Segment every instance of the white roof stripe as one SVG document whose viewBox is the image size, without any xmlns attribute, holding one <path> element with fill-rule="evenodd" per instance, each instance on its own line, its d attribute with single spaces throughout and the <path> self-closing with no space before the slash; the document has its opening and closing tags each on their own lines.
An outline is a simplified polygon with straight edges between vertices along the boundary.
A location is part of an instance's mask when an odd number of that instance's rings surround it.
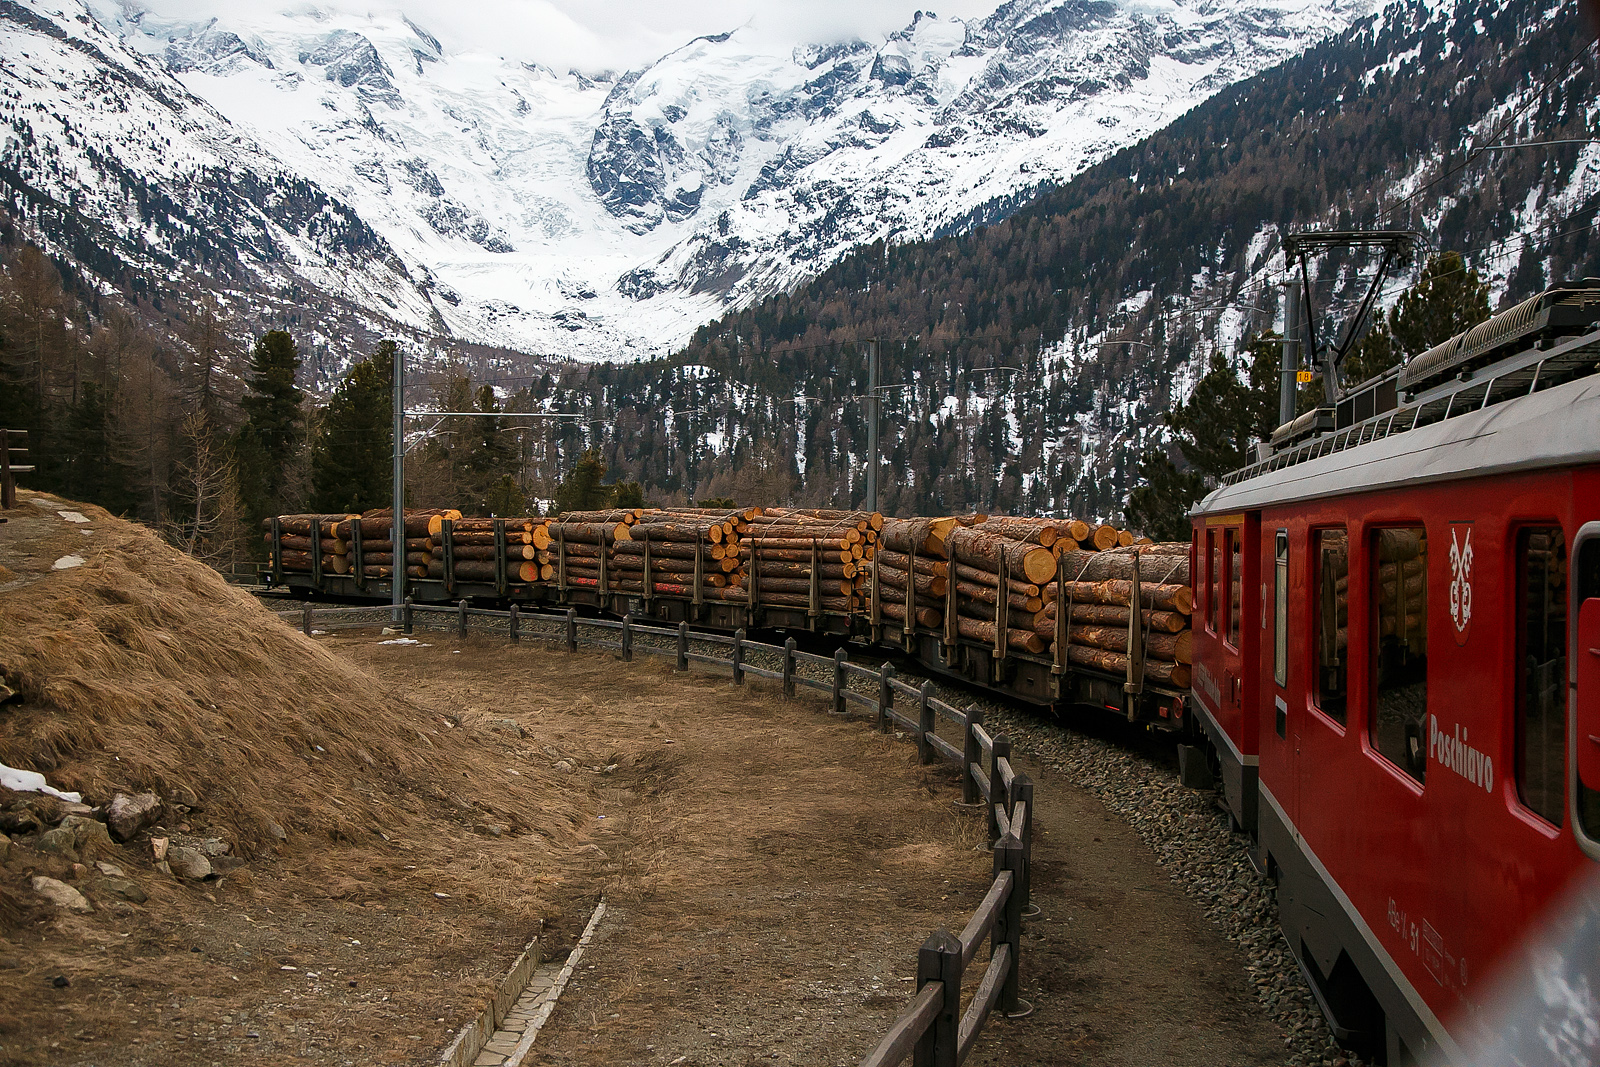
<svg viewBox="0 0 1600 1067">
<path fill-rule="evenodd" d="M 1374 490 L 1517 471 L 1600 463 L 1600 375 L 1591 375 L 1541 392 L 1494 404 L 1482 409 L 1216 489 L 1195 507 L 1194 514 L 1237 511 Z"/>
</svg>

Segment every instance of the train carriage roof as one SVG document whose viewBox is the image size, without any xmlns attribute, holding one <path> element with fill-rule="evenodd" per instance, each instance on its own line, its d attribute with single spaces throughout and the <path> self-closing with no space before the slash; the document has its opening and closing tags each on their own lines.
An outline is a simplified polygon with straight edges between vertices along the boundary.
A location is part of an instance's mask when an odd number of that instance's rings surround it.
<svg viewBox="0 0 1600 1067">
<path fill-rule="evenodd" d="M 1223 485 L 1204 498 L 1191 513 L 1198 515 L 1224 513 L 1364 492 L 1528 470 L 1600 464 L 1600 375 L 1591 374 L 1555 387 L 1473 411 Z"/>
</svg>

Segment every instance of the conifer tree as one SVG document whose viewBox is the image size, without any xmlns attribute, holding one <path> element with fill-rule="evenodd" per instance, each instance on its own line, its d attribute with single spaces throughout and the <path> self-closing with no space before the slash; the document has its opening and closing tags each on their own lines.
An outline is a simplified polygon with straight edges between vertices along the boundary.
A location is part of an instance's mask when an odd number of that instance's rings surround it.
<svg viewBox="0 0 1600 1067">
<path fill-rule="evenodd" d="M 1340 377 L 1346 386 L 1365 381 L 1471 328 L 1489 317 L 1488 285 L 1481 281 L 1475 268 L 1467 268 L 1459 252 L 1447 251 L 1430 257 L 1419 279 L 1353 348 Z"/>
<path fill-rule="evenodd" d="M 1202 494 L 1223 475 L 1252 462 L 1254 442 L 1268 438 L 1277 423 L 1281 341 L 1270 331 L 1249 341 L 1243 354 L 1248 359 L 1243 379 L 1222 354 L 1213 353 L 1207 372 L 1186 399 L 1165 417 L 1182 464 L 1173 461 L 1166 448 L 1153 444 L 1141 457 L 1135 488 L 1130 492 L 1127 510 L 1128 523 L 1148 536 L 1163 540 L 1187 540 L 1189 527 L 1185 515 Z"/>
<path fill-rule="evenodd" d="M 557 513 L 608 508 L 612 505 L 613 496 L 612 487 L 602 484 L 608 469 L 600 449 L 592 448 L 584 452 L 572 470 L 563 480 L 556 491 L 554 503 Z"/>
<path fill-rule="evenodd" d="M 392 424 L 392 387 L 395 341 L 382 341 L 372 357 L 353 365 L 325 407 L 312 453 L 312 509 L 321 512 L 357 512 L 386 506 L 392 498 L 393 429 Z"/>
<path fill-rule="evenodd" d="M 282 511 L 294 463 L 304 438 L 303 394 L 294 383 L 301 360 L 292 337 L 286 331 L 270 331 L 257 340 L 252 352 L 245 394 L 240 403 L 247 417 L 238 432 L 235 453 L 239 467 L 241 506 L 246 521 L 252 528 L 263 518 Z"/>
</svg>

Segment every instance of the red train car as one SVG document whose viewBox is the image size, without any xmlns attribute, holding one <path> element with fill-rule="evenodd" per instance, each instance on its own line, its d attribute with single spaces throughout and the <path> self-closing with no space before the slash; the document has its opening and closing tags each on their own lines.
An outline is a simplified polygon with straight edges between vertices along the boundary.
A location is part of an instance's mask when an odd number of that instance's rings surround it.
<svg viewBox="0 0 1600 1067">
<path fill-rule="evenodd" d="M 1520 965 L 1516 948 L 1572 883 L 1600 854 L 1600 288 L 1553 289 L 1352 392 L 1337 410 L 1316 411 L 1276 433 L 1273 455 L 1227 478 L 1192 514 L 1196 589 L 1194 700 L 1236 820 L 1256 836 L 1256 859 L 1278 882 L 1281 926 L 1340 1040 L 1392 1065 L 1465 1056 L 1495 976 Z"/>
</svg>

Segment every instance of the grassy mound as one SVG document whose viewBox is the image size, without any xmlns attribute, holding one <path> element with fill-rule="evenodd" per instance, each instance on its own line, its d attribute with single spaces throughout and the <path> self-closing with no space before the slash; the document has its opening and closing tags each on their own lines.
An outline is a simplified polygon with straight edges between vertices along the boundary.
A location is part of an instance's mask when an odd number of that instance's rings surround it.
<svg viewBox="0 0 1600 1067">
<path fill-rule="evenodd" d="M 0 527 L 0 564 L 18 575 L 0 585 L 0 677 L 21 699 L 0 708 L 0 763 L 43 772 L 57 789 L 80 791 L 91 805 L 107 803 L 115 792 L 152 792 L 188 810 L 190 821 L 225 828 L 245 859 L 293 842 L 362 842 L 396 834 L 421 818 L 500 823 L 510 830 L 566 839 L 580 822 L 577 798 L 543 775 L 486 775 L 481 735 L 454 727 L 449 715 L 398 698 L 381 680 L 351 665 L 279 621 L 251 597 L 139 526 L 95 509 L 33 494 Z M 57 561 L 73 555 L 84 563 L 56 570 Z"/>
</svg>

